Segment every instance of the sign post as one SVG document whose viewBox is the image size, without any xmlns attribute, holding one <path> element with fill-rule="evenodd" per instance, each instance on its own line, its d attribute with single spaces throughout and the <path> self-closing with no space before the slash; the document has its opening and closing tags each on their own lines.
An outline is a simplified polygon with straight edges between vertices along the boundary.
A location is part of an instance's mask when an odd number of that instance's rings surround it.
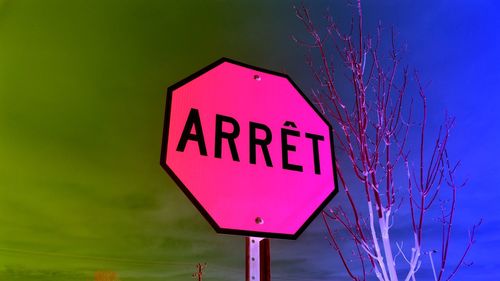
<svg viewBox="0 0 500 281">
<path fill-rule="evenodd" d="M 242 235 L 247 236 L 247 280 L 269 280 L 269 238 L 296 239 L 338 191 L 333 144 L 333 132 L 330 124 L 287 75 L 241 63 L 227 58 L 222 58 L 168 88 L 160 164 L 205 218 L 218 233 Z"/>
<path fill-rule="evenodd" d="M 246 281 L 270 281 L 270 240 L 265 238 L 255 237 L 246 237 L 245 241 L 246 247 Z"/>
</svg>

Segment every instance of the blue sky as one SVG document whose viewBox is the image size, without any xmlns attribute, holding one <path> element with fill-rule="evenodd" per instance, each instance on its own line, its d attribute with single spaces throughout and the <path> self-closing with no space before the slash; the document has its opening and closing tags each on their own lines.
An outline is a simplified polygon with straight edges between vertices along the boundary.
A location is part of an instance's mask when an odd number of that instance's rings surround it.
<svg viewBox="0 0 500 281">
<path fill-rule="evenodd" d="M 500 277 L 496 270 L 500 265 L 495 257 L 500 248 L 499 230 L 500 194 L 497 190 L 500 180 L 499 148 L 500 134 L 497 116 L 498 112 L 500 77 L 500 35 L 498 31 L 500 21 L 497 15 L 500 10 L 500 5 L 492 1 L 366 1 L 364 7 L 366 25 L 375 24 L 379 19 L 385 27 L 395 26 L 400 42 L 407 44 L 406 61 L 410 68 L 418 70 L 424 83 L 430 82 L 426 89 L 429 103 L 429 133 L 435 132 L 444 119 L 445 112 L 456 117 L 456 124 L 452 131 L 449 146 L 450 157 L 462 162 L 458 178 L 469 180 L 467 186 L 459 191 L 454 237 L 451 247 L 454 259 L 450 259 L 450 265 L 456 264 L 456 258 L 465 245 L 468 227 L 482 218 L 484 222 L 477 233 L 477 241 L 467 258 L 466 262 L 473 262 L 472 266 L 463 268 L 454 280 L 494 280 Z M 335 254 L 326 245 L 319 243 L 326 234 L 323 225 L 317 221 L 297 242 L 286 242 L 278 241 L 273 244 L 280 249 L 274 259 L 277 264 L 281 264 L 292 256 L 303 266 L 294 266 L 286 276 L 300 276 L 300 280 L 331 280 L 328 276 L 346 276 L 339 272 L 339 260 L 334 258 Z M 313 4 L 313 11 L 318 18 L 326 6 L 330 5 L 333 15 L 343 23 L 350 17 L 350 10 L 334 1 L 329 3 L 323 2 Z M 424 280 L 432 280 L 432 275 L 426 258 L 418 276 Z M 439 232 L 429 231 L 427 240 L 431 243 L 438 241 Z M 399 214 L 397 227 L 405 229 L 408 218 Z M 396 241 L 406 241 L 406 236 L 397 229 L 394 236 Z M 333 200 L 332 205 L 343 198 L 339 196 Z M 306 77 L 307 72 L 302 72 L 300 77 Z M 280 262 L 280 255 L 287 257 Z M 288 271 L 279 269 L 282 274 Z M 427 244 L 427 250 L 433 248 Z"/>
</svg>

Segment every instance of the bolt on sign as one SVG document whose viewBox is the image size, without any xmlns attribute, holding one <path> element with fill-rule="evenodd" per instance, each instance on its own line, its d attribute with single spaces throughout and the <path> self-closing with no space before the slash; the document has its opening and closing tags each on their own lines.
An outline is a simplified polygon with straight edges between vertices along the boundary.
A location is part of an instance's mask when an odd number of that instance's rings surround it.
<svg viewBox="0 0 500 281">
<path fill-rule="evenodd" d="M 287 75 L 248 65 L 227 58 L 223 58 L 168 88 L 161 158 L 162 166 L 217 232 L 221 233 L 272 238 L 296 239 L 337 192 L 332 127 Z"/>
</svg>

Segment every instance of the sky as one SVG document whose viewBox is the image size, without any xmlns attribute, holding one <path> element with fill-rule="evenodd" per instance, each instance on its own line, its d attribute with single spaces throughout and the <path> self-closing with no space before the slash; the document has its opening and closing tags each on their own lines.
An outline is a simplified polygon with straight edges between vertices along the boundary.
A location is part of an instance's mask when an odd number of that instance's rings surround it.
<svg viewBox="0 0 500 281">
<path fill-rule="evenodd" d="M 305 50 L 291 40 L 291 35 L 306 36 L 294 13 L 294 1 L 166 1 L 0 0 L 0 280 L 91 280 L 95 271 L 114 271 L 124 280 L 190 280 L 197 262 L 208 262 L 204 280 L 241 280 L 244 275 L 244 237 L 216 234 L 159 165 L 166 88 L 223 56 L 269 69 L 288 73 L 307 95 L 316 86 L 304 61 Z M 385 26 L 395 26 L 401 41 L 407 43 L 406 64 L 419 70 L 423 80 L 428 81 L 429 129 L 437 129 L 446 111 L 457 119 L 449 145 L 451 158 L 461 160 L 460 177 L 469 179 L 467 187 L 460 191 L 452 253 L 459 253 L 464 245 L 468 228 L 482 217 L 483 221 L 467 261 L 474 264 L 461 270 L 454 280 L 497 280 L 500 263 L 494 254 L 500 251 L 499 191 L 500 126 L 496 122 L 499 102 L 500 66 L 499 4 L 494 1 L 411 1 L 381 0 L 364 2 L 365 24 L 371 27 L 380 20 Z M 274 280 L 345 280 L 345 272 L 325 239 L 326 229 L 317 218 L 298 240 L 271 240 L 272 275 Z M 334 1 L 304 1 L 319 21 L 328 6 L 337 20 L 346 25 L 353 11 L 344 1 Z M 429 280 L 430 271 L 425 265 L 419 273 L 422 280 Z M 346 200 L 341 193 L 332 200 L 332 206 Z M 401 228 L 406 218 L 401 215 Z"/>
</svg>

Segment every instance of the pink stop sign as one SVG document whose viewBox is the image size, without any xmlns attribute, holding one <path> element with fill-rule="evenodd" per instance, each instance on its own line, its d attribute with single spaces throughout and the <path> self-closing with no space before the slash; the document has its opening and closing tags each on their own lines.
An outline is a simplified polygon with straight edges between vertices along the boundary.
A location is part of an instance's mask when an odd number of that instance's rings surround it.
<svg viewBox="0 0 500 281">
<path fill-rule="evenodd" d="M 242 235 L 296 239 L 337 192 L 332 127 L 287 75 L 244 64 L 223 58 L 168 88 L 161 158 L 161 165 L 209 222 L 217 232 Z"/>
</svg>

